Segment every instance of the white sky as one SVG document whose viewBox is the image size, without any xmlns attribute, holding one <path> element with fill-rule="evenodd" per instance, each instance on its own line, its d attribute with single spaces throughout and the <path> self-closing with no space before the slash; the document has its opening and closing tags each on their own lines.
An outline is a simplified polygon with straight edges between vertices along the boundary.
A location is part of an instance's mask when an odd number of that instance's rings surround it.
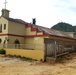
<svg viewBox="0 0 76 75">
<path fill-rule="evenodd" d="M 49 27 L 51 27 L 59 22 L 62 22 L 60 21 L 64 22 L 69 23 L 73 25 L 76 25 L 76 0 L 7 0 L 8 4 L 7 2 L 7 7 L 6 7 L 9 11 L 10 9 L 10 16 L 11 18 L 15 18 L 22 19 L 27 22 L 32 22 L 32 18 L 36 18 L 36 24 L 39 25 L 47 27 L 51 28 Z M 4 4 L 2 4 L 6 1 L 4 0 L 0 0 L 0 10 L 2 10 L 3 7 L 4 9 Z M 0 13 L 1 16 L 1 11 Z"/>
</svg>

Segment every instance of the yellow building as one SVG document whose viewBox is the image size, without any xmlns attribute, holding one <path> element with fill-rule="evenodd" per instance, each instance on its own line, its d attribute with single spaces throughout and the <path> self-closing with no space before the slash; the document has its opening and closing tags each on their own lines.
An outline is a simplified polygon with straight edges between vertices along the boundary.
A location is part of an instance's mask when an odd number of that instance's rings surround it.
<svg viewBox="0 0 76 75">
<path fill-rule="evenodd" d="M 58 51 L 59 49 L 58 54 L 66 52 L 71 49 L 75 50 L 75 47 L 76 39 L 75 39 L 71 37 L 66 33 L 61 31 L 59 31 L 52 29 L 36 25 L 25 22 L 23 20 L 19 19 L 14 19 L 9 17 L 9 10 L 5 9 L 2 9 L 2 14 L 0 18 L 0 45 L 1 43 L 0 47 L 3 48 L 10 48 L 8 49 L 12 48 L 11 49 L 15 48 L 22 49 L 37 50 L 43 50 L 44 54 L 44 56 L 52 56 L 56 48 Z M 62 51 L 63 46 L 64 48 Z"/>
<path fill-rule="evenodd" d="M 2 45 L 3 43 L 8 44 L 14 44 L 16 39 L 18 39 L 21 44 L 24 44 L 24 40 L 25 30 L 25 24 L 19 21 L 21 20 L 17 19 L 9 18 L 9 10 L 3 9 L 2 10 L 2 16 L 0 18 L 0 34 L 1 40 L 0 38 Z"/>
</svg>

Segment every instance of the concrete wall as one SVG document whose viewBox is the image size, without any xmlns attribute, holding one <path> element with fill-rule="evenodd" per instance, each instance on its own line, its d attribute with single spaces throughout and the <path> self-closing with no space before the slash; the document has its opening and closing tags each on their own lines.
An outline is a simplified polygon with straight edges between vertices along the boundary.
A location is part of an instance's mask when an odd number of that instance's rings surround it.
<svg viewBox="0 0 76 75">
<path fill-rule="evenodd" d="M 43 60 L 44 62 L 44 50 L 29 50 L 17 49 L 5 49 L 6 51 L 6 55 L 10 54 L 11 55 L 19 55 L 23 57 L 26 57 L 38 60 Z"/>
</svg>

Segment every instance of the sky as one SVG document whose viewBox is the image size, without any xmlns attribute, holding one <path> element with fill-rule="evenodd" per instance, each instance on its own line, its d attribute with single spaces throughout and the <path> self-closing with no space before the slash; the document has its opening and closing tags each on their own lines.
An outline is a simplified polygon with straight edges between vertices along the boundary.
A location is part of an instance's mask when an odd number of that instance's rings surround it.
<svg viewBox="0 0 76 75">
<path fill-rule="evenodd" d="M 65 22 L 73 25 L 74 27 L 76 24 L 76 0 L 7 0 L 6 8 L 9 10 L 10 10 L 10 17 L 12 18 L 16 18 L 21 19 L 27 22 L 32 23 L 32 19 L 35 18 L 36 18 L 36 24 L 42 26 L 50 28 L 51 27 L 60 22 Z M 4 8 L 5 8 L 4 2 L 6 1 L 4 0 L 0 0 L 0 11 Z M 0 14 L 1 16 L 1 11 Z"/>
</svg>

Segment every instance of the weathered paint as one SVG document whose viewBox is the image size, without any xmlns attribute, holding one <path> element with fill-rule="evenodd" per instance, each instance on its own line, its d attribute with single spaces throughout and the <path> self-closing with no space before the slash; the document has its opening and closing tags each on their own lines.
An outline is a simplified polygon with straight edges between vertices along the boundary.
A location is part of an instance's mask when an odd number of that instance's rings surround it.
<svg viewBox="0 0 76 75">
<path fill-rule="evenodd" d="M 28 50 L 24 49 L 26 50 L 20 49 L 5 49 L 6 51 L 6 55 L 10 54 L 11 55 L 19 55 L 23 57 L 26 57 L 38 60 L 40 60 L 44 61 L 44 50 Z"/>
</svg>

